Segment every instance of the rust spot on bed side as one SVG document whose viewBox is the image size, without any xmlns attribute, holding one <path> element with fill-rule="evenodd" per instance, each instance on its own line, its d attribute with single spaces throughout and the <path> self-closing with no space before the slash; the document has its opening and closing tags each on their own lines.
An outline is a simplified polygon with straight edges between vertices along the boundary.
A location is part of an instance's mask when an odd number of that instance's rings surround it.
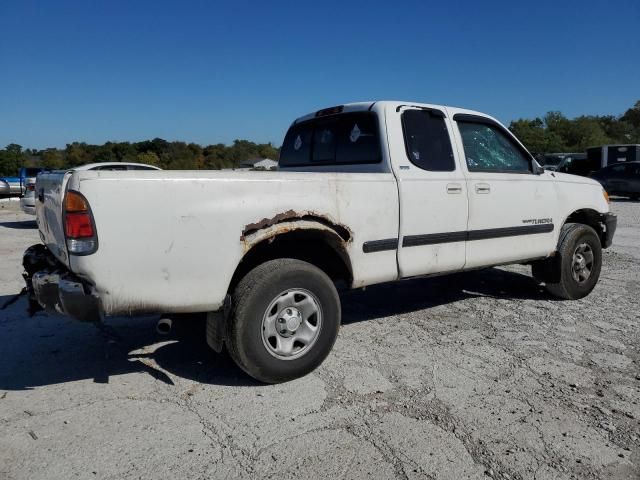
<svg viewBox="0 0 640 480">
<path fill-rule="evenodd" d="M 263 229 L 282 223 L 296 221 L 314 221 L 333 229 L 340 237 L 343 241 L 347 242 L 351 241 L 352 236 L 349 228 L 341 224 L 335 222 L 323 215 L 311 211 L 297 212 L 293 210 L 289 210 L 278 214 L 270 218 L 264 218 L 258 222 L 247 224 L 244 228 L 240 237 L 240 241 L 244 241 L 246 237 Z M 282 233 L 291 229 L 285 226 Z"/>
</svg>

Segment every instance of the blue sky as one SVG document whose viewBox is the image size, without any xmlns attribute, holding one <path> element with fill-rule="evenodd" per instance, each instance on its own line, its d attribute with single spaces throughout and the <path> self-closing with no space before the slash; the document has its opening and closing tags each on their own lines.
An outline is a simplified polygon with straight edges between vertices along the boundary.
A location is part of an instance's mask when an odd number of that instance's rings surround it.
<svg viewBox="0 0 640 480">
<path fill-rule="evenodd" d="M 640 1 L 570 1 L 504 2 L 476 1 L 442 2 L 414 1 L 276 1 L 270 2 L 228 1 L 63 1 L 1 0 L 0 11 L 0 146 L 13 142 L 29 147 L 63 146 L 69 142 L 135 141 L 156 137 L 210 144 L 242 138 L 279 145 L 288 125 L 295 117 L 326 106 L 369 99 L 398 99 L 448 104 L 481 110 L 494 115 L 506 123 L 515 118 L 540 116 L 550 110 L 559 110 L 569 116 L 584 114 L 621 114 L 640 98 Z"/>
</svg>

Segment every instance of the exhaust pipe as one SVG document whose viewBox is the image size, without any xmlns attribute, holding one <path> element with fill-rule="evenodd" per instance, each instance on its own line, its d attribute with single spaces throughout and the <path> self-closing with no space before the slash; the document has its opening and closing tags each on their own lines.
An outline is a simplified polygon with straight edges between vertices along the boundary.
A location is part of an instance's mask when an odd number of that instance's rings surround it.
<svg viewBox="0 0 640 480">
<path fill-rule="evenodd" d="M 170 318 L 162 317 L 158 322 L 156 326 L 156 330 L 158 334 L 162 335 L 166 335 L 170 333 L 172 326 L 172 321 Z"/>
</svg>

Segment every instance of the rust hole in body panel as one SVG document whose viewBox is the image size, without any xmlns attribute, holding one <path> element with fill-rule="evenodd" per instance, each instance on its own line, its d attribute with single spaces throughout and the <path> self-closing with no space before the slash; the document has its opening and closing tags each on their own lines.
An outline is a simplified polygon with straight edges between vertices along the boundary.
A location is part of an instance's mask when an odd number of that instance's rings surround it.
<svg viewBox="0 0 640 480">
<path fill-rule="evenodd" d="M 246 237 L 261 230 L 284 222 L 307 221 L 313 221 L 326 226 L 334 230 L 340 237 L 343 241 L 347 242 L 351 241 L 352 236 L 349 228 L 343 225 L 334 222 L 325 216 L 310 211 L 304 212 L 297 212 L 293 210 L 288 211 L 278 214 L 270 218 L 265 218 L 257 222 L 248 224 L 243 229 L 240 240 L 244 241 Z"/>
</svg>

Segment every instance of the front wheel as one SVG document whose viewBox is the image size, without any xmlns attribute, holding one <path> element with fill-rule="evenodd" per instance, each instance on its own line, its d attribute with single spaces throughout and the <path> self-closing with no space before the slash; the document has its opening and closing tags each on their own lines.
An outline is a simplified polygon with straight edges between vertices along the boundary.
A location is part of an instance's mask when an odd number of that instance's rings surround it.
<svg viewBox="0 0 640 480">
<path fill-rule="evenodd" d="M 548 292 L 559 298 L 572 300 L 583 298 L 593 290 L 599 278 L 602 261 L 602 252 L 600 240 L 594 229 L 587 225 L 570 223 L 563 226 L 560 236 L 556 258 L 552 260 L 551 267 L 552 271 L 548 278 L 552 281 L 546 281 L 546 288 Z"/>
<path fill-rule="evenodd" d="M 336 339 L 341 319 L 340 301 L 334 284 L 323 271 L 309 263 L 293 259 L 278 259 L 263 263 L 251 271 L 239 282 L 232 296 L 232 311 L 229 319 L 227 341 L 228 350 L 237 365 L 254 378 L 265 383 L 276 383 L 286 381 L 306 375 L 322 363 L 329 353 Z"/>
</svg>

